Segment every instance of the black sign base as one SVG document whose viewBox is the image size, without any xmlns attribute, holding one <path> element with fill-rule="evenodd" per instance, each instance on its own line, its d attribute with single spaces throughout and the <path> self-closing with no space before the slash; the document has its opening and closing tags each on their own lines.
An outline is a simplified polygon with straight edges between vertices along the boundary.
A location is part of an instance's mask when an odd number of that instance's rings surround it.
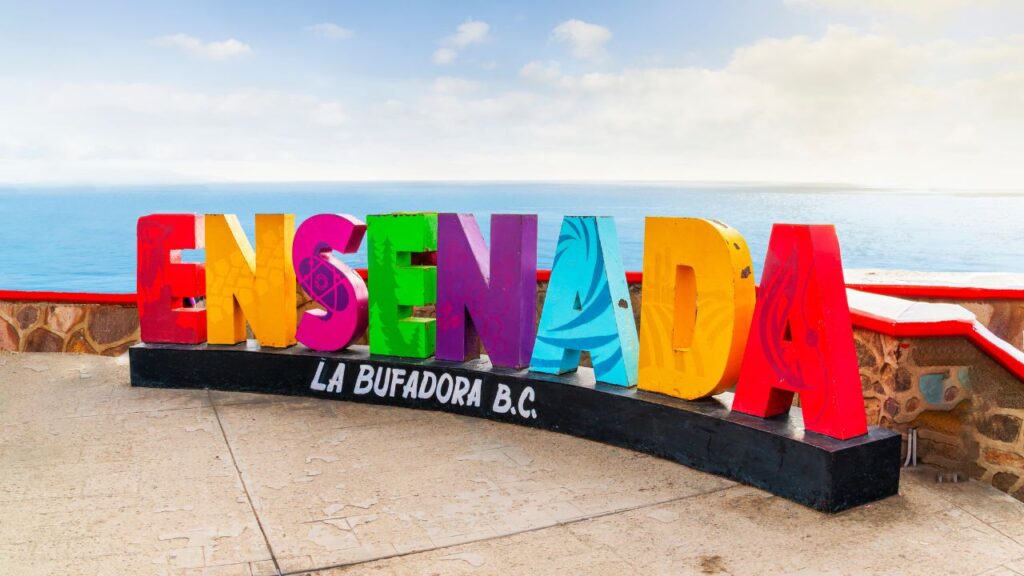
<svg viewBox="0 0 1024 576">
<path fill-rule="evenodd" d="M 559 376 L 493 368 L 485 358 L 464 363 L 372 356 L 361 345 L 336 353 L 320 353 L 297 346 L 287 349 L 261 349 L 253 343 L 235 346 L 140 344 L 129 349 L 132 386 L 205 389 L 294 395 L 445 411 L 560 432 L 654 455 L 747 484 L 825 512 L 837 512 L 898 493 L 901 443 L 897 433 L 873 427 L 863 436 L 843 441 L 804 431 L 799 409 L 792 409 L 787 418 L 763 419 L 730 412 L 731 395 L 725 394 L 710 400 L 690 402 L 644 391 L 594 383 L 592 371 L 581 368 L 578 372 Z"/>
</svg>

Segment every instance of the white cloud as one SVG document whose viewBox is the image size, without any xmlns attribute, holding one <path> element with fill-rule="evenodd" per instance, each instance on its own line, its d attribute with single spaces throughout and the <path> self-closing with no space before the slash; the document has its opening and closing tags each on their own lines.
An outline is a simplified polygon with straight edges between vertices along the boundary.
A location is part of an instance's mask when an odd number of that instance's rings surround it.
<svg viewBox="0 0 1024 576">
<path fill-rule="evenodd" d="M 555 27 L 552 33 L 553 39 L 570 45 L 572 55 L 577 58 L 590 60 L 599 58 L 604 55 L 604 45 L 613 36 L 609 28 L 575 19 L 564 22 Z"/>
<path fill-rule="evenodd" d="M 13 83 L 0 94 L 0 157 L 0 181 L 185 179 L 190 180 L 459 179 L 701 180 L 823 182 L 972 189 L 1024 186 L 1024 57 L 1024 36 L 936 42 L 905 40 L 884 32 L 832 27 L 820 36 L 765 39 L 738 48 L 724 65 L 627 69 L 604 73 L 571 74 L 553 62 L 531 62 L 520 68 L 520 82 L 497 85 L 451 77 L 395 85 L 373 102 L 350 102 L 301 94 L 240 89 L 221 92 L 150 84 L 73 84 Z"/>
<path fill-rule="evenodd" d="M 763 40 L 736 50 L 728 64 L 720 68 L 699 67 L 635 69 L 613 74 L 564 75 L 553 79 L 553 68 L 528 64 L 520 74 L 561 87 L 538 107 L 555 112 L 521 121 L 520 130 L 530 129 L 534 150 L 543 142 L 551 159 L 572 150 L 558 171 L 581 177 L 651 178 L 713 180 L 842 181 L 866 184 L 981 188 L 1024 185 L 1024 169 L 1011 153 L 1024 147 L 1024 61 L 1017 57 L 1024 40 L 1018 37 L 963 43 L 913 43 L 880 34 L 833 26 L 823 36 Z M 988 61 L 985 67 L 975 65 L 980 57 Z"/>
<path fill-rule="evenodd" d="M 476 21 L 470 20 L 458 26 L 455 34 L 447 38 L 446 42 L 458 48 L 464 48 L 471 45 L 481 43 L 488 39 L 490 27 L 488 23 L 481 21 Z"/>
<path fill-rule="evenodd" d="M 449 48 L 442 48 L 437 49 L 433 54 L 432 59 L 434 63 L 443 65 L 453 63 L 458 54 L 456 50 Z"/>
<path fill-rule="evenodd" d="M 325 22 L 307 27 L 307 30 L 318 36 L 331 39 L 343 39 L 351 37 L 353 33 L 352 30 L 330 22 Z"/>
<path fill-rule="evenodd" d="M 215 180 L 245 178 L 243 172 L 251 170 L 266 177 L 313 152 L 306 147 L 323 145 L 342 158 L 346 154 L 335 141 L 348 132 L 351 120 L 344 103 L 299 94 L 254 90 L 212 92 L 148 83 L 44 85 L 9 96 L 0 95 L 0 106 L 10 107 L 10 98 L 34 97 L 38 100 L 22 110 L 28 116 L 19 120 L 0 111 L 0 120 L 26 156 L 16 167 L 9 163 L 0 167 L 0 181 L 24 180 L 91 181 Z M 51 133 L 51 137 L 31 136 L 32 124 Z"/>
<path fill-rule="evenodd" d="M 481 21 L 470 20 L 459 25 L 454 34 L 444 38 L 439 42 L 441 46 L 433 54 L 432 58 L 435 64 L 445 65 L 453 63 L 463 49 L 469 46 L 482 43 L 488 40 L 490 28 L 488 23 Z"/>
<path fill-rule="evenodd" d="M 993 64 L 1019 63 L 1024 61 L 1024 34 L 1017 34 L 1004 39 L 983 38 L 974 45 L 961 52 L 965 62 L 972 66 L 983 66 Z"/>
<path fill-rule="evenodd" d="M 462 78 L 447 76 L 436 78 L 433 85 L 433 89 L 439 93 L 453 94 L 473 92 L 479 88 L 479 83 Z"/>
<path fill-rule="evenodd" d="M 222 60 L 245 55 L 251 52 L 250 46 L 233 38 L 221 41 L 215 41 L 205 42 L 198 38 L 181 33 L 156 38 L 152 41 L 155 45 L 173 48 L 190 56 L 214 60 Z"/>
<path fill-rule="evenodd" d="M 522 66 L 519 72 L 519 76 L 523 79 L 539 83 L 554 83 L 562 78 L 561 68 L 558 62 L 553 61 L 545 62 L 533 61 Z"/>
<path fill-rule="evenodd" d="M 987 2 L 985 0 L 820 0 L 784 0 L 786 5 L 886 14 L 899 14 L 925 18 L 933 18 L 941 16 L 975 5 Z"/>
</svg>

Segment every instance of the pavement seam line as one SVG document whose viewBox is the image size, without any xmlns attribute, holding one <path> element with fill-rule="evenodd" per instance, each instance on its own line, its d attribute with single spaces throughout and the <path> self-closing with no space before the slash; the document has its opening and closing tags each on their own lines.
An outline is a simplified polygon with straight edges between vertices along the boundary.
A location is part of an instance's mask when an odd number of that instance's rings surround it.
<svg viewBox="0 0 1024 576">
<path fill-rule="evenodd" d="M 551 524 L 529 528 L 489 537 L 481 538 L 460 543 L 387 555 L 371 559 L 348 563 L 343 563 L 283 573 L 280 576 L 291 576 L 310 575 L 327 570 L 340 569 L 347 569 L 366 564 L 421 554 L 436 552 L 467 545 L 483 543 L 559 527 L 565 527 L 618 514 L 627 513 L 682 501 L 693 498 L 712 495 L 743 486 L 737 483 L 705 492 L 676 497 L 655 502 L 617 509 L 557 522 Z"/>
<path fill-rule="evenodd" d="M 224 440 L 227 449 L 246 498 L 271 558 L 276 574 L 281 575 L 282 573 L 281 569 L 268 537 L 255 507 L 243 476 L 239 467 L 231 446 L 220 418 L 219 412 L 210 392 L 208 388 L 207 392 L 208 398 Z"/>
<path fill-rule="evenodd" d="M 995 526 L 993 522 L 986 521 L 974 513 L 968 510 L 960 505 L 947 500 L 952 506 L 954 508 L 961 511 L 983 525 L 994 531 L 1004 538 L 1024 548 L 1024 543 Z"/>
</svg>

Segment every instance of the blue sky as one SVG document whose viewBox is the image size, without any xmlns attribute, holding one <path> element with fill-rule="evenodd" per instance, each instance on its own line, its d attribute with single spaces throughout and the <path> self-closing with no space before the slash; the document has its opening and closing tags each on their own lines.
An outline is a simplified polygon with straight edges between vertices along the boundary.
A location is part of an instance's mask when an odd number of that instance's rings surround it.
<svg viewBox="0 0 1024 576">
<path fill-rule="evenodd" d="M 1024 6 L 1011 0 L 728 0 L 719 2 L 253 2 L 0 2 L 0 127 L 0 182 L 134 182 L 288 180 L 446 179 L 699 180 L 832 182 L 919 187 L 1024 188 L 1024 177 L 1011 149 L 1024 149 Z"/>
<path fill-rule="evenodd" d="M 4 66 L 31 79 L 40 75 L 67 80 L 98 81 L 144 80 L 201 82 L 208 87 L 230 87 L 239 83 L 268 88 L 303 87 L 318 90 L 355 88 L 345 82 L 356 78 L 359 85 L 432 79 L 439 71 L 430 58 L 442 39 L 453 34 L 459 24 L 474 20 L 489 23 L 488 39 L 463 52 L 457 63 L 446 70 L 477 79 L 507 83 L 516 79 L 520 66 L 531 60 L 558 60 L 566 55 L 565 45 L 551 39 L 552 31 L 559 23 L 574 19 L 615 27 L 606 58 L 599 63 L 571 61 L 579 71 L 610 69 L 626 65 L 723 64 L 735 46 L 766 36 L 823 32 L 826 20 L 813 10 L 785 10 L 767 0 L 713 2 L 648 2 L 635 4 L 583 2 L 522 2 L 505 4 L 492 2 L 297 2 L 293 3 L 221 2 L 138 3 L 134 2 L 31 2 L 5 7 L 0 45 L 9 58 Z M 251 47 L 251 55 L 234 63 L 226 76 L 223 65 L 198 63 L 153 44 L 152 39 L 182 33 L 208 41 L 236 38 Z M 324 38 L 311 32 L 308 27 L 328 22 L 352 31 L 345 39 Z"/>
</svg>

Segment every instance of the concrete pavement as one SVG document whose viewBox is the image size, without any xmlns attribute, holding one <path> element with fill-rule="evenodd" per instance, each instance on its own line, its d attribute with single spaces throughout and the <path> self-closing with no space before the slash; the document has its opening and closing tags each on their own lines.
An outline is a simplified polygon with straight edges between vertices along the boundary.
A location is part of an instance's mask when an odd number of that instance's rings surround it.
<svg viewBox="0 0 1024 576">
<path fill-rule="evenodd" d="M 317 400 L 213 392 L 134 389 L 128 385 L 127 358 L 47 354 L 0 354 L 0 574 L 117 574 L 218 575 L 321 574 L 928 574 L 1024 574 L 1024 503 L 978 483 L 938 484 L 926 469 L 905 474 L 899 496 L 830 517 L 748 487 L 633 452 L 557 434 L 445 414 Z"/>
</svg>

